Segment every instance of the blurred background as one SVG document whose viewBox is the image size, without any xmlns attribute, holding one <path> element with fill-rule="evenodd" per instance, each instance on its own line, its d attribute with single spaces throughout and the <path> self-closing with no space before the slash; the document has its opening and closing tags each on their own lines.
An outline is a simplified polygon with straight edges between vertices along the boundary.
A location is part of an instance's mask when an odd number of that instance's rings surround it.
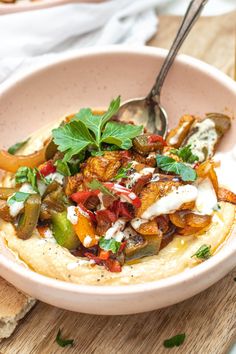
<svg viewBox="0 0 236 354">
<path fill-rule="evenodd" d="M 188 6 L 189 0 L 111 0 L 107 1 L 97 0 L 76 1 L 64 0 L 0 0 L 0 83 L 15 73 L 35 65 L 53 60 L 54 57 L 66 52 L 70 52 L 84 47 L 114 44 L 144 45 L 159 32 L 159 16 L 168 15 L 182 15 Z M 209 0 L 203 12 L 203 16 L 211 16 L 220 15 L 236 9 L 236 0 Z M 159 46 L 158 42 L 154 44 Z"/>
</svg>

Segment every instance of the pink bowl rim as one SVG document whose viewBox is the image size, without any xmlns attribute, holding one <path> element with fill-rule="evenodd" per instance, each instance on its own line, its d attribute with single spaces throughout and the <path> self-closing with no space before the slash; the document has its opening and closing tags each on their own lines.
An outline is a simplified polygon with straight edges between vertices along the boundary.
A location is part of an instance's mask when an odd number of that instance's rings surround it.
<svg viewBox="0 0 236 354">
<path fill-rule="evenodd" d="M 234 263 L 236 264 L 236 241 L 231 243 L 231 248 L 227 247 L 222 248 L 215 256 L 195 267 L 182 272 L 176 275 L 163 279 L 139 284 L 121 285 L 117 286 L 89 285 L 84 285 L 76 284 L 54 279 L 37 273 L 32 270 L 20 266 L 16 267 L 16 263 L 0 253 L 0 265 L 9 271 L 26 280 L 41 286 L 46 286 L 52 289 L 84 294 L 93 295 L 113 296 L 146 292 L 165 289 L 169 291 L 174 290 L 176 286 L 193 280 L 197 282 L 197 278 L 206 276 L 208 272 L 212 272 L 216 268 L 224 267 L 225 260 L 235 259 Z M 82 49 L 76 52 L 62 55 L 48 64 L 40 64 L 26 71 L 16 74 L 5 82 L 0 85 L 0 95 L 9 90 L 23 80 L 28 78 L 34 74 L 42 72 L 51 68 L 58 64 L 65 63 L 69 61 L 85 57 L 115 54 L 150 56 L 165 58 L 167 50 L 161 48 L 141 46 L 137 48 L 131 48 L 125 45 L 119 46 L 108 46 Z M 203 73 L 219 82 L 226 88 L 236 93 L 236 82 L 216 68 L 195 58 L 185 55 L 178 55 L 176 61 L 183 65 L 191 66 L 194 69 Z M 231 233 L 231 238 L 233 233 L 235 234 L 235 226 Z"/>
</svg>

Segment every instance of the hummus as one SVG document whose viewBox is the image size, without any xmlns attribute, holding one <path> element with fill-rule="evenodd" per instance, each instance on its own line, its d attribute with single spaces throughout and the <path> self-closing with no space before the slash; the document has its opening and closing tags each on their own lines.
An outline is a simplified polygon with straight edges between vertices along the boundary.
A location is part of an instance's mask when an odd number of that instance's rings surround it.
<svg viewBox="0 0 236 354">
<path fill-rule="evenodd" d="M 193 256 L 203 244 L 211 246 L 211 251 L 213 255 L 223 243 L 229 235 L 233 226 L 235 217 L 235 205 L 225 202 L 219 202 L 220 210 L 214 211 L 211 224 L 197 233 L 187 236 L 175 235 L 174 239 L 156 255 L 143 258 L 128 264 L 124 264 L 121 272 L 115 273 L 109 271 L 103 266 L 95 265 L 93 261 L 89 260 L 84 257 L 75 257 L 68 249 L 63 247 L 58 244 L 50 232 L 43 236 L 35 229 L 32 236 L 28 240 L 23 240 L 17 237 L 15 230 L 12 224 L 0 219 L 0 236 L 8 248 L 16 257 L 16 261 L 21 261 L 32 270 L 45 276 L 68 282 L 79 284 L 94 285 L 111 285 L 109 286 L 136 284 L 159 280 L 176 274 L 189 269 L 197 265 L 201 261 Z M 43 146 L 43 142 L 48 138 L 52 129 L 58 126 L 58 121 L 40 130 L 32 135 L 29 141 L 18 153 L 25 155 L 32 153 L 36 150 Z M 2 186 L 6 187 L 10 187 L 14 186 L 14 175 L 10 173 L 6 173 L 2 180 Z M 215 205 L 217 200 L 212 201 L 208 197 L 208 205 L 211 201 L 210 209 Z M 206 206 L 203 192 L 203 206 Z M 197 199 L 193 199 L 186 199 L 186 202 Z M 149 214 L 154 210 L 148 209 Z M 149 167 L 147 173 L 151 172 Z M 143 217 L 150 217 L 145 214 Z M 193 189 L 197 187 L 189 186 Z M 141 174 L 137 174 L 139 178 Z"/>
<path fill-rule="evenodd" d="M 1 231 L 0 234 L 6 241 L 8 247 L 12 251 L 35 272 L 54 278 L 65 281 L 79 284 L 96 285 L 125 285 L 143 283 L 162 279 L 176 274 L 193 267 L 200 262 L 191 256 L 204 244 L 211 245 L 212 252 L 215 252 L 222 244 L 228 236 L 234 223 L 235 208 L 231 203 L 220 202 L 221 210 L 214 213 L 212 224 L 203 231 L 192 236 L 178 236 L 156 255 L 142 259 L 137 263 L 123 266 L 121 273 L 112 273 L 100 266 L 85 262 L 83 258 L 79 258 L 72 255 L 67 249 L 62 247 L 57 244 L 49 237 L 43 239 L 36 230 L 30 239 L 24 241 L 16 237 L 13 226 L 9 223 L 1 221 L 0 227 Z"/>
</svg>

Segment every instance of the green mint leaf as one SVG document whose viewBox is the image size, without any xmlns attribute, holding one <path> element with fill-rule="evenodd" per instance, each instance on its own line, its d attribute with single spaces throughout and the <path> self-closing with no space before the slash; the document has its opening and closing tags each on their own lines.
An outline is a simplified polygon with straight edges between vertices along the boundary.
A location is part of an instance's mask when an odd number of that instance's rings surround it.
<svg viewBox="0 0 236 354">
<path fill-rule="evenodd" d="M 95 190 L 99 190 L 104 194 L 114 197 L 113 193 L 100 182 L 99 181 L 94 179 L 94 180 L 91 181 L 88 185 L 90 189 Z"/>
<path fill-rule="evenodd" d="M 192 258 L 195 257 L 202 260 L 206 260 L 211 257 L 211 253 L 210 248 L 211 250 L 211 246 L 209 245 L 203 244 L 205 245 L 203 245 L 198 249 L 196 253 L 192 255 Z"/>
<path fill-rule="evenodd" d="M 175 161 L 174 159 L 168 156 L 161 155 L 157 155 L 156 158 L 157 162 L 157 166 L 164 171 L 174 173 L 181 176 L 182 180 L 185 181 L 195 181 L 197 177 L 196 171 L 192 168 L 184 164 L 185 163 Z"/>
<path fill-rule="evenodd" d="M 55 165 L 57 169 L 57 173 L 58 172 L 65 176 L 70 176 L 71 174 L 71 172 L 67 162 L 63 162 L 62 160 L 57 160 L 55 164 Z"/>
<path fill-rule="evenodd" d="M 14 204 L 16 202 L 25 202 L 28 198 L 30 195 L 30 193 L 18 192 L 15 193 L 8 199 L 7 204 L 10 205 Z"/>
<path fill-rule="evenodd" d="M 128 178 L 128 174 L 132 165 L 130 162 L 127 166 L 120 169 L 119 169 L 117 174 L 114 178 L 114 180 L 117 180 L 121 178 Z"/>
<path fill-rule="evenodd" d="M 107 143 L 116 145 L 123 149 L 127 150 L 131 148 L 132 146 L 132 139 L 137 136 L 141 134 L 143 130 L 143 126 L 137 126 L 128 124 L 124 124 L 116 122 L 108 122 L 105 127 L 104 131 L 102 135 L 102 142 L 106 142 Z"/>
<path fill-rule="evenodd" d="M 74 339 L 62 339 L 61 336 L 61 331 L 59 328 L 59 330 L 56 337 L 56 341 L 58 345 L 62 347 L 67 347 L 65 346 L 71 345 L 71 347 L 74 343 Z"/>
<path fill-rule="evenodd" d="M 185 333 L 181 333 L 181 334 L 176 335 L 164 341 L 163 344 L 165 348 L 172 348 L 176 346 L 177 347 L 178 347 L 183 344 L 184 341 L 186 337 Z"/>
<path fill-rule="evenodd" d="M 170 152 L 178 156 L 183 162 L 192 163 L 193 163 L 199 160 L 199 158 L 198 156 L 193 154 L 191 149 L 191 145 L 188 145 L 178 149 L 171 149 Z"/>
<path fill-rule="evenodd" d="M 73 156 L 78 154 L 90 145 L 94 145 L 95 141 L 89 131 L 87 127 L 83 122 L 79 121 L 74 121 L 74 120 L 69 123 L 56 129 L 52 129 L 53 140 L 58 147 L 61 152 L 65 152 L 65 155 L 63 159 L 63 163 L 69 161 Z"/>
<path fill-rule="evenodd" d="M 90 130 L 94 133 L 97 144 L 101 143 L 100 142 L 102 130 L 105 124 L 118 112 L 120 105 L 120 96 L 118 96 L 114 101 L 113 99 L 109 106 L 107 111 L 102 115 L 94 115 L 91 109 L 89 108 L 82 109 L 77 113 L 73 119 L 74 120 L 83 122 L 87 127 Z"/>
<path fill-rule="evenodd" d="M 99 241 L 99 247 L 103 249 L 103 250 L 110 251 L 115 254 L 116 253 L 118 252 L 120 248 L 121 242 L 116 241 L 114 238 L 109 239 L 105 239 L 103 236 Z"/>
<path fill-rule="evenodd" d="M 13 155 L 29 141 L 29 137 L 27 140 L 20 142 L 17 143 L 8 148 L 8 153 L 12 154 Z"/>
</svg>

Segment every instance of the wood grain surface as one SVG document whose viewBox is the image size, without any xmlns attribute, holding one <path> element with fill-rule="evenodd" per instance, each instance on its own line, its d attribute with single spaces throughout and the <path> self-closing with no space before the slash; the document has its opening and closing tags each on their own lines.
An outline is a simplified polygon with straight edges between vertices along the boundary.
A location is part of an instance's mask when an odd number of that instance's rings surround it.
<svg viewBox="0 0 236 354">
<path fill-rule="evenodd" d="M 74 313 L 56 308 L 39 302 L 21 323 L 11 338 L 3 341 L 0 345 L 0 354 L 50 354 L 71 353 L 122 354 L 137 353 L 160 354 L 164 353 L 195 354 L 221 354 L 226 353 L 231 344 L 236 340 L 236 284 L 234 280 L 236 273 L 236 269 L 223 279 L 207 290 L 186 301 L 170 307 L 152 312 L 129 316 L 94 316 Z M 235 36 L 236 12 L 227 15 L 211 18 L 201 18 L 187 40 L 183 47 L 182 52 L 199 58 L 217 67 L 233 77 L 235 68 Z M 169 48 L 180 20 L 178 17 L 161 17 L 158 34 L 150 41 L 149 45 Z M 182 332 L 186 333 L 186 340 L 180 348 L 167 349 L 163 348 L 163 340 Z M 64 336 L 75 339 L 75 343 L 73 347 L 61 349 L 55 342 L 55 337 L 60 327 Z"/>
</svg>

